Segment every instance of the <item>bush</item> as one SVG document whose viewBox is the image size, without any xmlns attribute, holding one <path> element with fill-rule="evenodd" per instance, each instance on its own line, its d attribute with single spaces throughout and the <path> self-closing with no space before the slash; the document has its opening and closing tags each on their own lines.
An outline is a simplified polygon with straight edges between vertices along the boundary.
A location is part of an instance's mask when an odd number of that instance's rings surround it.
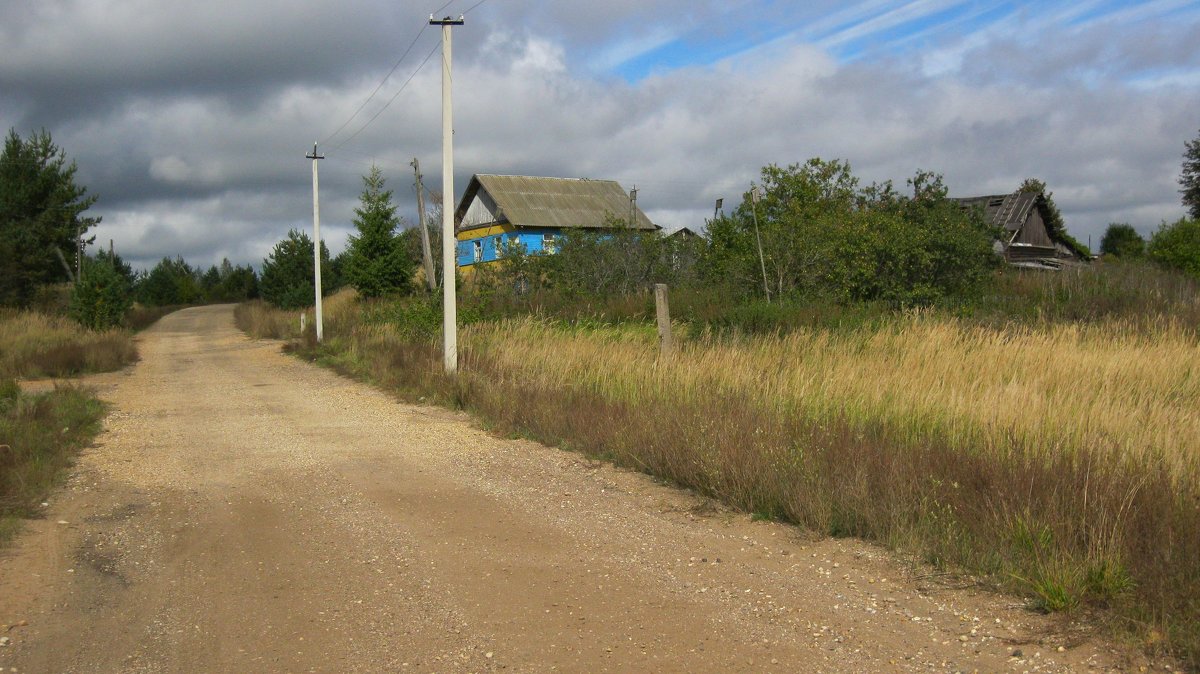
<svg viewBox="0 0 1200 674">
<path fill-rule="evenodd" d="M 84 266 L 82 278 L 75 283 L 72 293 L 69 312 L 72 318 L 85 327 L 94 330 L 104 330 L 119 325 L 132 305 L 130 289 L 125 279 L 107 259 L 88 260 Z"/>
<path fill-rule="evenodd" d="M 939 176 L 922 172 L 909 181 L 913 196 L 900 196 L 889 183 L 860 188 L 847 163 L 813 159 L 803 165 L 769 166 L 761 171 L 765 194 L 756 199 L 750 191 L 732 214 L 709 223 L 710 244 L 700 263 L 709 283 L 734 283 L 747 292 L 774 300 L 792 295 L 833 298 L 841 302 L 881 301 L 900 306 L 929 304 L 950 296 L 973 293 L 997 262 L 991 248 L 994 234 L 985 224 L 980 213 L 964 211 L 947 198 L 947 191 Z"/>
<path fill-rule="evenodd" d="M 1172 224 L 1163 224 L 1150 240 L 1147 253 L 1151 259 L 1166 267 L 1179 270 L 1194 278 L 1200 279 L 1200 219 L 1190 219 L 1184 218 Z"/>
<path fill-rule="evenodd" d="M 1101 252 L 1105 255 L 1110 255 L 1124 259 L 1141 258 L 1145 252 L 1145 241 L 1131 225 L 1124 223 L 1113 223 L 1108 226 L 1101 242 Z"/>
</svg>

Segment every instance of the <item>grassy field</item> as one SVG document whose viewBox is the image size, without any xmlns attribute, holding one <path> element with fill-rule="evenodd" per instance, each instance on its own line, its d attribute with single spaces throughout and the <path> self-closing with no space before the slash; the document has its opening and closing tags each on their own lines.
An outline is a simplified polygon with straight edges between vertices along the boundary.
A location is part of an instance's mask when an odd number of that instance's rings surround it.
<svg viewBox="0 0 1200 674">
<path fill-rule="evenodd" d="M 679 326 L 681 348 L 671 360 L 659 359 L 652 326 L 634 321 L 614 324 L 529 317 L 473 322 L 460 333 L 461 373 L 454 381 L 441 376 L 437 341 L 412 326 L 431 323 L 417 305 L 417 320 L 391 305 L 358 304 L 347 294 L 328 302 L 325 344 L 317 347 L 310 333 L 295 341 L 300 352 L 385 386 L 467 407 L 501 432 L 521 434 L 600 456 L 701 491 L 764 517 L 778 518 L 835 536 L 851 535 L 876 540 L 934 564 L 969 572 L 1046 610 L 1097 608 L 1125 633 L 1140 637 L 1148 648 L 1167 647 L 1200 665 L 1200 349 L 1190 316 L 1196 303 L 1193 286 L 1161 301 L 1162 312 L 1127 300 L 1124 286 L 1102 293 L 1110 307 L 1067 319 L 1098 300 L 1080 300 L 1080 292 L 1103 285 L 1092 278 L 1074 287 L 1051 275 L 1028 291 L 1047 294 L 1040 314 L 1001 320 L 993 308 L 968 317 L 945 311 L 898 313 L 836 329 L 797 325 L 783 332 L 741 336 L 693 324 Z M 239 309 L 239 324 L 254 334 L 298 337 L 298 321 L 256 304 Z M 1151 283 L 1146 292 L 1162 296 L 1161 284 Z"/>
</svg>

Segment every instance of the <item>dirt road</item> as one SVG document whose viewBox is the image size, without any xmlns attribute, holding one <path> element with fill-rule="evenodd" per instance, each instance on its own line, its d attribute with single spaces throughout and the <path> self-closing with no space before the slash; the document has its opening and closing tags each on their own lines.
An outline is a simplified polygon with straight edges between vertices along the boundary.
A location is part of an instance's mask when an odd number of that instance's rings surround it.
<svg viewBox="0 0 1200 674">
<path fill-rule="evenodd" d="M 69 482 L 0 562 L 0 669 L 23 672 L 721 671 L 842 672 L 893 671 L 1074 671 L 1112 667 L 1119 658 L 1106 646 L 1064 635 L 1064 623 L 1030 614 L 1014 600 L 935 582 L 871 546 L 851 541 L 811 541 L 794 529 L 723 511 L 693 496 L 560 450 L 490 436 L 461 414 L 398 403 L 387 395 L 279 353 L 279 344 L 249 341 L 234 328 L 228 306 L 190 309 L 168 316 L 141 337 L 142 362 L 128 371 L 95 378 L 94 384 L 113 407 L 104 432 L 84 454 Z"/>
</svg>

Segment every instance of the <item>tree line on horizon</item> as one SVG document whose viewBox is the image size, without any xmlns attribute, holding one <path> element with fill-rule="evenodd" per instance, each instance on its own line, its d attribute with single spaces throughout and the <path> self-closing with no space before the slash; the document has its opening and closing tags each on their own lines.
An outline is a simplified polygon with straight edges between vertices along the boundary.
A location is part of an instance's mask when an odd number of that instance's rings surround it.
<svg viewBox="0 0 1200 674">
<path fill-rule="evenodd" d="M 822 297 L 835 302 L 880 301 L 902 306 L 926 304 L 974 291 L 998 263 L 991 246 L 996 235 L 977 212 L 965 211 L 949 198 L 941 175 L 918 171 L 901 194 L 890 181 L 862 186 L 846 161 L 814 159 L 801 164 L 763 167 L 760 192 L 746 192 L 732 212 L 707 222 L 708 237 L 694 240 L 621 228 L 617 218 L 606 232 L 574 232 L 564 236 L 555 255 L 531 255 L 518 248 L 506 251 L 506 264 L 489 266 L 481 276 L 512 292 L 552 288 L 570 293 L 626 293 L 660 281 L 687 286 L 720 285 L 745 298 L 780 299 L 792 296 Z M 169 256 L 146 272 L 134 272 L 115 252 L 84 255 L 78 280 L 72 267 L 76 245 L 93 243 L 88 233 L 101 219 L 84 215 L 97 199 L 76 181 L 77 166 L 43 129 L 24 138 L 11 129 L 0 154 L 0 306 L 29 307 L 44 288 L 73 281 L 69 310 L 82 324 L 98 328 L 117 324 L 134 301 L 153 306 L 242 301 L 259 297 L 278 307 L 293 309 L 313 304 L 312 239 L 295 229 L 273 247 L 260 272 L 225 260 L 204 270 Z M 322 293 L 351 285 L 365 298 L 421 292 L 415 278 L 420 256 L 420 231 L 399 219 L 382 171 L 374 165 L 364 179 L 346 251 L 333 258 L 322 241 Z M 1173 223 L 1164 222 L 1147 241 L 1128 223 L 1110 224 L 1101 243 L 1101 253 L 1124 260 L 1144 258 L 1200 279 L 1200 136 L 1186 143 L 1179 185 L 1188 215 Z M 436 247 L 441 236 L 436 213 L 428 231 Z M 1044 184 L 1030 179 L 1024 187 L 1044 189 Z"/>
</svg>

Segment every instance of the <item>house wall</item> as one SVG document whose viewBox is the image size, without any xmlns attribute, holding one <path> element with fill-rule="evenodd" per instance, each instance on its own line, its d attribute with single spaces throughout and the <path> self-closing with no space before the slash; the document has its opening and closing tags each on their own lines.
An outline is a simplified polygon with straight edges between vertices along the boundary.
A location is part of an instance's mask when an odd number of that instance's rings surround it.
<svg viewBox="0 0 1200 674">
<path fill-rule="evenodd" d="M 520 243 L 527 254 L 554 252 L 545 247 L 547 234 L 557 240 L 561 235 L 560 230 L 548 228 L 526 229 L 517 230 L 503 227 L 490 227 L 461 232 L 458 236 L 456 256 L 458 266 L 463 267 L 495 261 L 502 258 L 505 247 Z"/>
<path fill-rule="evenodd" d="M 480 190 L 473 199 L 464 215 L 460 224 L 461 227 L 473 227 L 484 224 L 496 223 L 500 220 L 498 207 L 485 190 Z"/>
<path fill-rule="evenodd" d="M 1021 243 L 1036 246 L 1041 246 L 1052 247 L 1054 244 L 1050 238 L 1044 222 L 1038 209 L 1034 207 L 1022 227 L 1019 234 L 1013 243 Z"/>
</svg>

